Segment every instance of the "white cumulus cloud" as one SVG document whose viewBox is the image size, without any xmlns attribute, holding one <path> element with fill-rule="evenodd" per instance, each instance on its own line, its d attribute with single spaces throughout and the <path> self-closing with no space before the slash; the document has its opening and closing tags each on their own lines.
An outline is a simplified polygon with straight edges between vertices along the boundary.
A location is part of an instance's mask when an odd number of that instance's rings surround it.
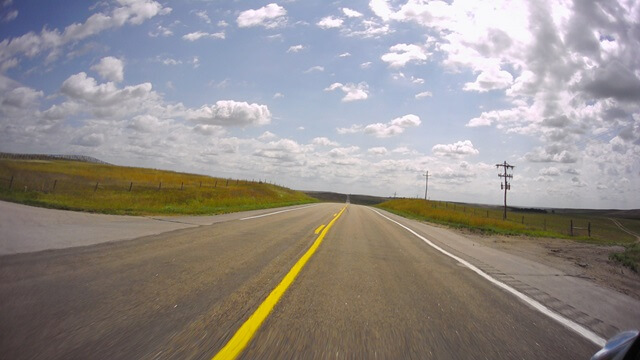
<svg viewBox="0 0 640 360">
<path fill-rule="evenodd" d="M 468 91 L 486 92 L 492 90 L 504 89 L 510 86 L 513 82 L 513 76 L 509 72 L 495 68 L 490 68 L 492 69 L 481 72 L 478 76 L 475 82 L 469 82 L 464 85 L 463 90 Z"/>
<path fill-rule="evenodd" d="M 363 16 L 363 14 L 357 11 L 353 10 L 349 8 L 342 8 L 344 15 L 350 18 L 358 18 Z"/>
<path fill-rule="evenodd" d="M 306 73 L 319 72 L 323 72 L 325 70 L 323 66 L 315 66 L 311 67 L 303 72 Z"/>
<path fill-rule="evenodd" d="M 203 38 L 224 39 L 225 39 L 225 32 L 209 33 L 200 31 L 196 31 L 196 32 L 189 33 L 182 36 L 183 39 L 187 41 L 193 42 Z"/>
<path fill-rule="evenodd" d="M 389 64 L 390 67 L 395 68 L 404 67 L 407 63 L 412 62 L 420 63 L 427 60 L 427 52 L 420 46 L 413 44 L 398 44 L 390 47 L 390 51 L 382 56 L 381 60 Z"/>
<path fill-rule="evenodd" d="M 206 10 L 202 10 L 198 11 L 195 11 L 194 14 L 199 18 L 208 24 L 212 23 L 211 22 L 211 20 L 208 15 Z"/>
<path fill-rule="evenodd" d="M 287 53 L 296 53 L 306 48 L 303 45 L 299 44 L 300 45 L 296 45 L 290 46 L 288 50 L 287 49 Z"/>
<path fill-rule="evenodd" d="M 416 115 L 412 114 L 408 114 L 394 119 L 387 123 L 377 123 L 369 124 L 365 126 L 356 124 L 346 128 L 337 128 L 337 132 L 340 134 L 346 134 L 362 132 L 380 138 L 384 138 L 402 134 L 407 128 L 420 126 L 421 122 L 420 118 Z"/>
<path fill-rule="evenodd" d="M 104 79 L 115 82 L 122 82 L 124 77 L 124 66 L 123 61 L 117 58 L 109 56 L 101 59 L 99 63 L 91 67 L 91 69 L 99 73 Z"/>
<path fill-rule="evenodd" d="M 389 5 L 388 0 L 371 0 L 369 3 L 371 10 L 378 16 L 385 21 L 389 20 L 393 14 L 392 10 L 391 10 Z"/>
<path fill-rule="evenodd" d="M 123 0 L 118 2 L 120 6 L 116 7 L 109 13 L 95 13 L 88 17 L 85 22 L 68 25 L 64 30 L 43 28 L 40 33 L 30 32 L 16 38 L 5 38 L 0 44 L 0 65 L 17 57 L 25 56 L 31 58 L 49 50 L 48 61 L 58 58 L 64 45 L 75 43 L 100 33 L 108 29 L 121 27 L 126 24 L 139 25 L 145 21 L 158 15 L 167 14 L 173 10 L 168 7 L 163 7 L 159 2 L 148 0 Z"/>
<path fill-rule="evenodd" d="M 561 172 L 558 168 L 554 167 L 547 167 L 549 168 L 544 168 L 539 170 L 539 174 L 543 176 L 558 176 L 562 173 Z"/>
<path fill-rule="evenodd" d="M 372 147 L 367 150 L 368 153 L 374 155 L 385 155 L 389 152 L 388 151 L 385 147 Z"/>
<path fill-rule="evenodd" d="M 338 89 L 344 92 L 345 96 L 342 98 L 342 102 L 348 102 L 360 100 L 364 100 L 368 98 L 368 85 L 366 82 L 362 82 L 358 84 L 349 83 L 345 84 L 339 83 L 333 83 L 328 87 L 323 90 L 328 91 L 333 91 Z"/>
<path fill-rule="evenodd" d="M 82 72 L 71 76 L 64 81 L 61 87 L 61 92 L 70 98 L 84 101 L 94 106 L 103 107 L 120 107 L 127 102 L 137 99 L 147 98 L 151 96 L 152 86 L 150 83 L 144 83 L 137 85 L 127 86 L 122 89 L 118 89 L 113 82 L 98 84 L 94 78 L 88 77 L 86 73 Z"/>
<path fill-rule="evenodd" d="M 340 145 L 336 142 L 332 141 L 326 137 L 317 137 L 312 140 L 312 144 L 316 145 L 325 146 L 338 146 Z"/>
<path fill-rule="evenodd" d="M 249 27 L 262 26 L 266 28 L 274 28 L 282 25 L 286 20 L 285 15 L 286 17 L 287 12 L 285 8 L 274 3 L 271 3 L 258 9 L 252 9 L 241 12 L 236 20 L 239 27 Z"/>
<path fill-rule="evenodd" d="M 416 100 L 417 99 L 421 99 L 429 97 L 432 97 L 432 93 L 428 91 L 424 91 L 426 92 L 421 92 L 415 95 Z"/>
<path fill-rule="evenodd" d="M 231 126 L 264 125 L 270 123 L 271 119 L 271 114 L 267 106 L 254 103 L 250 104 L 246 102 L 239 102 L 230 100 L 217 101 L 215 105 L 205 105 L 197 109 L 189 109 L 186 114 L 186 118 L 195 122 L 214 125 Z"/>
<path fill-rule="evenodd" d="M 470 140 L 465 140 L 450 144 L 438 144 L 433 146 L 432 150 L 436 155 L 443 156 L 452 157 L 456 158 L 471 155 L 476 155 L 480 152 L 475 148 Z"/>
<path fill-rule="evenodd" d="M 323 29 L 338 28 L 342 26 L 343 22 L 343 20 L 339 18 L 336 18 L 332 16 L 328 16 L 323 18 L 315 25 Z"/>
</svg>

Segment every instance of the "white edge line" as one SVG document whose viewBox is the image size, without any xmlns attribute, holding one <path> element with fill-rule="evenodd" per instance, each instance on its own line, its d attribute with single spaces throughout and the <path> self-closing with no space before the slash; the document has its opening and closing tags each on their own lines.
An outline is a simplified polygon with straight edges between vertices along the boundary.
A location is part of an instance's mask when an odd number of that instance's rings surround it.
<svg viewBox="0 0 640 360">
<path fill-rule="evenodd" d="M 435 249 L 459 262 L 490 282 L 515 296 L 543 314 L 558 322 L 567 328 L 574 331 L 588 340 L 601 347 L 605 345 L 606 340 L 587 328 L 553 311 L 537 301 L 531 298 L 508 285 L 497 280 L 487 274 L 475 266 L 463 259 L 450 253 L 436 245 L 432 242 L 406 226 L 384 215 L 376 210 L 372 209 L 377 214 L 398 225 L 405 229 Z"/>
<path fill-rule="evenodd" d="M 283 210 L 254 216 L 247 217 L 239 219 L 240 221 L 247 220 L 264 217 L 273 215 L 286 212 L 304 209 L 307 208 L 319 205 L 320 204 L 312 204 L 314 205 L 309 205 L 307 206 L 290 209 Z"/>
</svg>

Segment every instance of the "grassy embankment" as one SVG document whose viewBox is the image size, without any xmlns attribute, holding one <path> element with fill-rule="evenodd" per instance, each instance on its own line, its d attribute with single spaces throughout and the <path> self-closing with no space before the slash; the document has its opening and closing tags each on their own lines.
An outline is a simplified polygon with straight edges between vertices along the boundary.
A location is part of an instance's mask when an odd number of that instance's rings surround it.
<svg viewBox="0 0 640 360">
<path fill-rule="evenodd" d="M 45 161 L 41 160 L 20 160 L 0 159 L 0 199 L 8 201 L 43 207 L 113 214 L 143 215 L 160 214 L 168 215 L 205 214 L 215 214 L 308 203 L 317 201 L 300 192 L 267 183 L 228 179 L 142 168 L 124 167 L 84 162 L 60 160 Z"/>
<path fill-rule="evenodd" d="M 640 270 L 640 245 L 635 237 L 619 229 L 608 217 L 604 212 L 590 212 L 536 213 L 508 212 L 506 221 L 502 220 L 503 212 L 499 209 L 491 207 L 486 207 L 413 199 L 395 199 L 376 205 L 381 208 L 406 217 L 442 224 L 459 228 L 465 228 L 475 231 L 508 235 L 521 235 L 537 237 L 563 238 L 603 245 L 621 245 L 626 248 L 625 252 L 612 254 L 611 258 L 636 271 Z M 636 232 L 640 229 L 640 219 L 617 218 L 625 227 Z M 587 233 L 587 227 L 591 222 L 591 238 Z M 570 235 L 570 225 L 573 221 L 574 235 Z"/>
</svg>

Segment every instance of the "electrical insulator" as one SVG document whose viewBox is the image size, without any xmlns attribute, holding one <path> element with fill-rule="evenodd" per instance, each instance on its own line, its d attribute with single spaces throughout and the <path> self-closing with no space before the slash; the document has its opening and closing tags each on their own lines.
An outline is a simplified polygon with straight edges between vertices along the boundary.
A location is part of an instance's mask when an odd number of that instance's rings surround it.
<svg viewBox="0 0 640 360">
<path fill-rule="evenodd" d="M 504 188 L 504 184 L 501 183 L 501 190 L 505 189 Z"/>
</svg>

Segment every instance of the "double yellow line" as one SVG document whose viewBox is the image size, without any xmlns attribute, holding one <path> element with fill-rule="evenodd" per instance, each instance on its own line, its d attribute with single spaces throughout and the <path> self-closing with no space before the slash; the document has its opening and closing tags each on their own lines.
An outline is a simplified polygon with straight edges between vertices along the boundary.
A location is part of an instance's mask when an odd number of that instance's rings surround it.
<svg viewBox="0 0 640 360">
<path fill-rule="evenodd" d="M 319 236 L 311 246 L 289 271 L 282 280 L 267 297 L 250 317 L 246 320 L 229 341 L 213 358 L 213 360 L 226 359 L 234 359 L 239 356 L 249 343 L 261 325 L 266 319 L 277 303 L 298 275 L 302 269 L 320 245 L 329 230 L 345 210 L 348 206 L 344 206 L 324 228 L 319 228 L 321 231 Z"/>
</svg>

